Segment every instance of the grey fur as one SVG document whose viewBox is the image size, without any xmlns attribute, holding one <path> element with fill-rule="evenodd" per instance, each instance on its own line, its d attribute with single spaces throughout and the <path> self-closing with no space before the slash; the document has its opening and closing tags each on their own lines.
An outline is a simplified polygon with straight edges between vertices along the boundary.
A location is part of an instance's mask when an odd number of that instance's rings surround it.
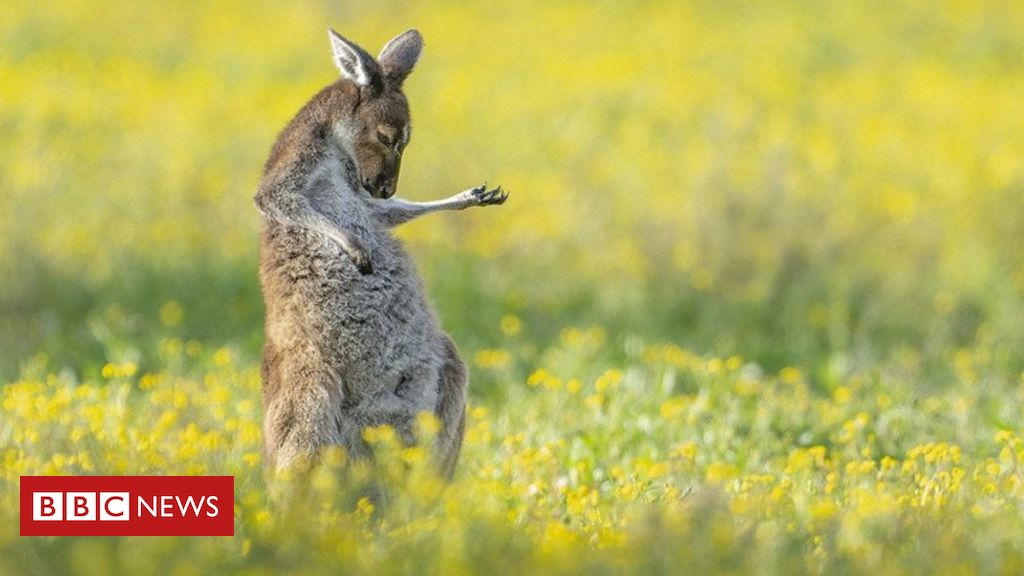
<svg viewBox="0 0 1024 576">
<path fill-rule="evenodd" d="M 389 423 L 407 443 L 415 442 L 415 415 L 422 411 L 435 413 L 443 426 L 434 446 L 438 463 L 445 476 L 452 475 L 461 446 L 464 427 L 467 372 L 453 342 L 440 328 L 409 255 L 388 230 L 417 216 L 435 211 L 503 203 L 508 194 L 481 186 L 440 201 L 423 203 L 386 198 L 394 192 L 403 142 L 391 143 L 377 131 L 408 134 L 408 109 L 398 83 L 383 77 L 379 91 L 369 92 L 350 78 L 343 78 L 319 92 L 283 130 L 272 151 L 254 199 L 263 217 L 260 248 L 260 277 L 266 308 L 266 337 L 262 370 L 266 463 L 277 470 L 314 460 L 322 446 L 340 445 L 353 457 L 368 457 L 372 453 L 361 437 L 365 427 Z"/>
</svg>

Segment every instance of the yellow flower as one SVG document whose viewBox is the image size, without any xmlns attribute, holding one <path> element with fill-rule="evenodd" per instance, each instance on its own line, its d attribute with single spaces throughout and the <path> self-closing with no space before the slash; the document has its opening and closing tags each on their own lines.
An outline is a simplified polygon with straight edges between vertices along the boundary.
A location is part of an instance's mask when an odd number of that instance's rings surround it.
<svg viewBox="0 0 1024 576">
<path fill-rule="evenodd" d="M 838 386 L 833 393 L 833 397 L 836 403 L 843 404 L 849 402 L 852 397 L 852 393 L 849 387 L 843 386 Z"/>
<path fill-rule="evenodd" d="M 360 497 L 358 502 L 356 502 L 355 507 L 360 516 L 369 517 L 373 515 L 375 508 L 373 502 L 369 501 L 371 500 L 365 496 L 361 498 Z"/>
<path fill-rule="evenodd" d="M 550 373 L 546 369 L 542 368 L 538 368 L 528 377 L 527 382 L 528 386 L 535 387 L 541 385 L 547 378 L 551 377 Z"/>
<path fill-rule="evenodd" d="M 610 388 L 617 386 L 623 380 L 623 374 L 620 370 L 614 369 L 609 369 L 602 374 L 595 382 L 595 389 L 599 392 L 604 392 Z"/>
<path fill-rule="evenodd" d="M 511 356 L 507 351 L 499 349 L 483 349 L 476 352 L 474 358 L 477 365 L 482 368 L 487 369 L 501 369 L 505 368 L 510 364 Z"/>
<path fill-rule="evenodd" d="M 821 500 L 811 505 L 810 510 L 811 518 L 815 520 L 825 520 L 833 517 L 839 512 L 839 508 L 833 500 Z"/>
<path fill-rule="evenodd" d="M 705 473 L 707 480 L 713 483 L 718 483 L 734 479 L 740 473 L 734 464 L 723 462 L 713 462 L 708 467 Z"/>
<path fill-rule="evenodd" d="M 796 384 L 802 382 L 803 378 L 802 372 L 799 368 L 791 367 L 787 367 L 780 370 L 779 377 L 781 381 L 787 384 Z"/>
<path fill-rule="evenodd" d="M 214 365 L 221 367 L 226 366 L 231 363 L 232 358 L 230 350 L 226 348 L 220 348 L 214 353 L 213 359 Z"/>
<path fill-rule="evenodd" d="M 180 303 L 174 300 L 169 300 L 162 305 L 159 312 L 160 320 L 163 325 L 167 327 L 175 327 L 181 324 L 184 314 L 184 308 Z"/>
<path fill-rule="evenodd" d="M 686 408 L 687 400 L 684 396 L 676 396 L 665 401 L 661 405 L 659 411 L 662 418 L 668 420 L 673 419 L 684 413 Z"/>
<path fill-rule="evenodd" d="M 503 316 L 500 322 L 500 328 L 503 334 L 507 336 L 513 336 L 519 333 L 522 327 L 521 320 L 516 315 L 508 314 Z"/>
<path fill-rule="evenodd" d="M 994 441 L 998 443 L 1004 443 L 1012 441 L 1015 437 L 1015 434 L 1012 430 L 1004 429 L 997 432 L 994 437 Z"/>
</svg>

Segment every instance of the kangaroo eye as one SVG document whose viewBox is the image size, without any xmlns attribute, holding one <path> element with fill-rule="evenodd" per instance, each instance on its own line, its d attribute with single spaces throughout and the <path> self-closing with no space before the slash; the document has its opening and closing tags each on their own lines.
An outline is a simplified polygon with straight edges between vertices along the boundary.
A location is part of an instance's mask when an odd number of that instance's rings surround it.
<svg viewBox="0 0 1024 576">
<path fill-rule="evenodd" d="M 392 139 L 384 133 L 380 131 L 379 130 L 377 134 L 379 142 L 388 147 L 392 147 L 393 143 Z"/>
</svg>

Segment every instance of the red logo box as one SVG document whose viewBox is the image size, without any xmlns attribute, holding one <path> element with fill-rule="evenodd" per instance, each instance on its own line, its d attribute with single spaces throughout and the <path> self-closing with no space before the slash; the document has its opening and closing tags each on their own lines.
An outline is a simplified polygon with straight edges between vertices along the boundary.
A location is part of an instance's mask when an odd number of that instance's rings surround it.
<svg viewBox="0 0 1024 576">
<path fill-rule="evenodd" d="M 28 536 L 234 536 L 234 476 L 20 476 L 20 535 Z"/>
</svg>

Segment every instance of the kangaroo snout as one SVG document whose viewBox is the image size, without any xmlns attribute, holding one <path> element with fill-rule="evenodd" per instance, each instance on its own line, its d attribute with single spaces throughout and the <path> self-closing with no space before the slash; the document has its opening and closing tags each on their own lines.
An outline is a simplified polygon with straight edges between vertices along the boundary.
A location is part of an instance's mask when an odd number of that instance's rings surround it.
<svg viewBox="0 0 1024 576">
<path fill-rule="evenodd" d="M 388 177 L 382 173 L 373 178 L 367 177 L 362 178 L 362 187 L 373 197 L 381 199 L 387 199 L 393 196 L 397 189 L 397 179 Z"/>
</svg>

